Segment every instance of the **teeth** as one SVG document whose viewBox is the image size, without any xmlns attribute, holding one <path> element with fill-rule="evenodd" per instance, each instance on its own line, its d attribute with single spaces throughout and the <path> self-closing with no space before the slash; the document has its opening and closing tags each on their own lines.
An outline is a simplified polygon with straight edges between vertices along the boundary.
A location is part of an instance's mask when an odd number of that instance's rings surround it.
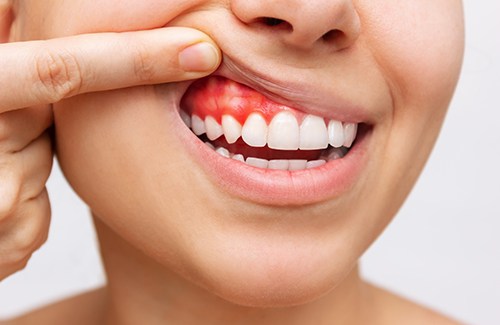
<svg viewBox="0 0 500 325">
<path fill-rule="evenodd" d="M 194 114 L 190 117 L 187 113 L 181 110 L 180 115 L 185 124 L 197 135 L 207 134 L 208 139 L 214 140 L 224 135 L 228 144 L 234 144 L 241 136 L 245 143 L 252 147 L 263 147 L 267 145 L 270 149 L 281 150 L 314 150 L 327 149 L 329 144 L 334 148 L 345 149 L 350 148 L 356 138 L 358 123 L 344 123 L 334 120 L 330 120 L 327 127 L 323 117 L 311 115 L 305 116 L 300 127 L 294 114 L 289 111 L 283 111 L 275 115 L 268 126 L 263 116 L 257 112 L 251 113 L 248 117 L 243 126 L 232 116 L 227 114 L 222 116 L 220 125 L 213 116 L 207 116 L 204 121 L 198 116 Z M 338 152 L 332 151 L 331 154 L 344 156 L 346 152 Z M 280 164 L 276 169 L 282 169 Z M 274 162 L 270 168 L 274 168 Z"/>
<path fill-rule="evenodd" d="M 268 144 L 269 148 L 281 150 L 297 150 L 299 146 L 300 137 L 299 136 L 299 127 L 296 119 L 294 115 L 289 112 L 285 111 L 281 112 L 274 116 L 269 126 L 268 137 Z"/>
<path fill-rule="evenodd" d="M 210 140 L 214 140 L 220 137 L 223 133 L 223 131 L 221 125 L 211 116 L 207 116 L 205 119 L 205 124 L 207 136 Z"/>
<path fill-rule="evenodd" d="M 222 156 L 228 158 L 230 158 L 230 153 L 226 148 L 220 147 L 215 150 L 215 151 L 221 155 Z"/>
<path fill-rule="evenodd" d="M 309 161 L 306 163 L 306 169 L 309 169 L 318 167 L 323 165 L 326 164 L 326 161 L 322 159 L 319 160 Z"/>
<path fill-rule="evenodd" d="M 332 119 L 329 123 L 328 127 L 329 141 L 330 145 L 336 148 L 337 148 L 341 147 L 344 143 L 344 130 L 341 122 L 333 120 Z"/>
<path fill-rule="evenodd" d="M 290 171 L 306 169 L 307 164 L 307 160 L 289 160 L 289 169 Z"/>
<path fill-rule="evenodd" d="M 205 146 L 206 145 L 210 148 L 214 150 L 215 150 L 215 147 L 209 142 L 205 142 Z"/>
<path fill-rule="evenodd" d="M 232 159 L 239 160 L 237 161 L 245 162 L 244 156 L 241 154 L 236 154 L 232 156 Z"/>
<path fill-rule="evenodd" d="M 193 115 L 191 121 L 191 127 L 193 132 L 197 135 L 201 135 L 205 133 L 206 131 L 205 124 L 201 118 L 196 115 Z"/>
<path fill-rule="evenodd" d="M 245 143 L 251 146 L 256 147 L 263 147 L 267 144 L 267 139 L 268 127 L 265 120 L 260 113 L 251 113 L 248 117 L 242 128 L 242 137 Z"/>
<path fill-rule="evenodd" d="M 323 149 L 327 148 L 329 143 L 328 131 L 323 118 L 317 116 L 311 115 L 307 115 L 303 121 L 300 127 L 300 139 L 299 148 L 304 150 L 308 150 Z"/>
<path fill-rule="evenodd" d="M 191 128 L 191 118 L 184 110 L 180 110 L 180 116 L 183 121 L 188 128 Z"/>
<path fill-rule="evenodd" d="M 242 131 L 242 127 L 241 125 L 235 118 L 230 115 L 223 115 L 222 118 L 222 127 L 226 141 L 230 144 L 231 144 L 237 141 L 241 135 Z"/>
<path fill-rule="evenodd" d="M 300 159 L 278 159 L 270 160 L 254 157 L 245 158 L 242 154 L 233 154 L 227 149 L 223 147 L 219 147 L 215 149 L 213 145 L 209 142 L 205 142 L 206 145 L 223 157 L 240 161 L 254 167 L 265 169 L 292 171 L 310 169 L 319 167 L 325 164 L 329 161 L 342 158 L 348 150 L 345 148 L 333 148 L 328 151 L 328 156 L 324 156 L 317 160 L 313 160 L 309 161 Z"/>
<path fill-rule="evenodd" d="M 248 157 L 246 160 L 246 162 L 248 165 L 260 168 L 267 168 L 268 166 L 268 160 L 259 158 L 252 157 Z"/>
<path fill-rule="evenodd" d="M 353 123 L 348 123 L 344 125 L 344 141 L 343 145 L 348 148 L 351 147 L 352 144 L 356 136 L 357 130 L 357 124 Z"/>
<path fill-rule="evenodd" d="M 289 160 L 283 159 L 281 160 L 270 160 L 269 163 L 268 167 L 269 169 L 280 170 L 288 170 L 289 164 Z"/>
</svg>

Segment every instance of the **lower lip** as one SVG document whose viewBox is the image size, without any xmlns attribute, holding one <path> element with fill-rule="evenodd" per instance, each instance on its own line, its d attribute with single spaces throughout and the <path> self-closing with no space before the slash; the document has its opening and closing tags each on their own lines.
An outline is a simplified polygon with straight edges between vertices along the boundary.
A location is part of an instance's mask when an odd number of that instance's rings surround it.
<svg viewBox="0 0 500 325">
<path fill-rule="evenodd" d="M 211 181 L 224 191 L 233 196 L 260 204 L 280 206 L 291 205 L 303 205 L 321 202 L 337 197 L 349 191 L 360 177 L 368 159 L 366 154 L 371 133 L 371 128 L 362 134 L 359 134 L 355 144 L 346 156 L 341 159 L 333 160 L 320 167 L 310 169 L 294 171 L 286 171 L 256 168 L 239 161 L 221 156 L 202 142 L 184 125 L 179 116 L 178 120 L 179 128 L 177 133 L 180 137 L 187 150 L 201 167 Z"/>
</svg>

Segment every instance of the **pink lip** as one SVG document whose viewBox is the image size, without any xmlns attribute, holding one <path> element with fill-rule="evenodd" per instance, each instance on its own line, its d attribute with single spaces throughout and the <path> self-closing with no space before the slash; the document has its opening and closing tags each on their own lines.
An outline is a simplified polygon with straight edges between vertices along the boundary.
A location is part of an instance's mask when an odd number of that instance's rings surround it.
<svg viewBox="0 0 500 325">
<path fill-rule="evenodd" d="M 244 163 L 228 158 L 223 157 L 207 146 L 188 129 L 184 126 L 179 117 L 179 128 L 183 128 L 184 132 L 177 132 L 181 136 L 186 148 L 205 172 L 210 180 L 220 188 L 227 193 L 245 200 L 266 205 L 284 206 L 289 205 L 302 205 L 315 203 L 338 197 L 349 190 L 360 178 L 363 168 L 367 162 L 367 151 L 371 130 L 359 135 L 356 143 L 344 158 L 331 161 L 321 167 L 297 171 L 286 171 L 255 168 Z"/>
</svg>

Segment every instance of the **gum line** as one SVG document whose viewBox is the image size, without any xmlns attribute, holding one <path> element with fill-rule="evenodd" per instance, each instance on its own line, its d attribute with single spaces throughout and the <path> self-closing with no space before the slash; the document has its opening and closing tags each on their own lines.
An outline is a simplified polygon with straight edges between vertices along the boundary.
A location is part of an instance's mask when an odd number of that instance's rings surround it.
<svg viewBox="0 0 500 325">
<path fill-rule="evenodd" d="M 287 106 L 276 103 L 253 89 L 244 85 L 222 77 L 214 76 L 196 81 L 188 90 L 181 101 L 181 107 L 190 115 L 195 114 L 203 120 L 208 116 L 212 117 L 220 124 L 223 115 L 230 115 L 236 119 L 240 124 L 244 124 L 248 116 L 252 113 L 259 113 L 266 121 L 268 125 L 274 116 L 280 112 L 287 111 L 294 115 L 300 124 L 306 115 L 306 114 Z"/>
</svg>

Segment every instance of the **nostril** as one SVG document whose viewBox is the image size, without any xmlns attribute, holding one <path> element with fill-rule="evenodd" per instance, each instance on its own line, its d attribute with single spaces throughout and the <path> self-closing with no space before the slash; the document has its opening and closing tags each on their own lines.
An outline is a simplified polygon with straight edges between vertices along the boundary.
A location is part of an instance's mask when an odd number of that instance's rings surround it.
<svg viewBox="0 0 500 325">
<path fill-rule="evenodd" d="M 329 31 L 322 36 L 323 41 L 328 42 L 338 41 L 340 39 L 344 37 L 344 33 L 341 30 L 335 29 Z"/>
<path fill-rule="evenodd" d="M 256 22 L 261 24 L 267 27 L 278 27 L 281 29 L 293 30 L 293 28 L 291 24 L 284 20 L 278 18 L 270 17 L 261 17 L 257 19 L 256 18 Z"/>
<path fill-rule="evenodd" d="M 271 27 L 279 25 L 285 23 L 285 21 L 281 19 L 269 17 L 264 17 L 263 19 L 262 17 L 262 22 L 266 25 Z"/>
</svg>

